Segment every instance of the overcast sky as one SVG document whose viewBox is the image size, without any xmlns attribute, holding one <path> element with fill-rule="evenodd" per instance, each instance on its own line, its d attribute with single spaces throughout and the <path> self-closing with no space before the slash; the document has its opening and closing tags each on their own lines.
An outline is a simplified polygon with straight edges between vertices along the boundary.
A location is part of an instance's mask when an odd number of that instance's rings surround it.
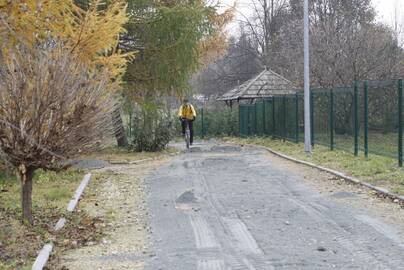
<svg viewBox="0 0 404 270">
<path fill-rule="evenodd" d="M 399 23 L 404 26 L 404 0 L 372 0 L 374 6 L 378 14 L 378 20 L 386 23 L 392 25 L 394 21 L 393 19 L 395 10 L 397 10 L 397 14 L 399 18 Z M 249 3 L 251 3 L 251 0 L 237 0 L 237 6 L 236 19 L 241 20 L 243 19 L 243 16 L 248 16 L 251 12 L 249 7 Z M 221 0 L 226 5 L 233 5 L 235 0 Z M 229 30 L 230 32 L 235 30 L 238 24 L 234 23 L 230 25 Z"/>
</svg>

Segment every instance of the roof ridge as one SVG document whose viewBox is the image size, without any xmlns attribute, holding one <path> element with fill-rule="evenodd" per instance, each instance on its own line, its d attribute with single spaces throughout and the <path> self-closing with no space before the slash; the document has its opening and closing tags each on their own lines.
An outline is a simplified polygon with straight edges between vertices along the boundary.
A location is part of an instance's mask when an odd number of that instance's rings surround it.
<svg viewBox="0 0 404 270">
<path fill-rule="evenodd" d="M 246 91 L 254 82 L 256 82 L 267 70 L 265 69 L 260 73 L 253 79 L 251 81 L 245 88 Z"/>
<path fill-rule="evenodd" d="M 281 75 L 277 73 L 271 69 L 267 70 L 266 71 L 270 72 L 276 76 L 292 84 L 293 85 L 295 84 L 291 81 L 287 79 Z"/>
<path fill-rule="evenodd" d="M 268 82 L 265 82 L 259 89 L 257 92 L 257 96 L 259 96 L 261 91 L 262 91 L 262 89 L 268 85 Z"/>
</svg>

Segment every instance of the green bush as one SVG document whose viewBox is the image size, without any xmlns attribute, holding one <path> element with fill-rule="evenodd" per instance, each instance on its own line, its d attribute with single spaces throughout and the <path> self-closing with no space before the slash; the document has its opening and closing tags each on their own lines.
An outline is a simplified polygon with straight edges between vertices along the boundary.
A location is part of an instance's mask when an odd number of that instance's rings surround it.
<svg viewBox="0 0 404 270">
<path fill-rule="evenodd" d="M 171 131 L 169 127 L 164 123 L 161 120 L 157 125 L 150 130 L 142 129 L 137 129 L 135 128 L 133 136 L 132 147 L 134 151 L 139 152 L 145 151 L 150 152 L 154 152 L 163 150 L 168 144 L 171 138 Z"/>
<path fill-rule="evenodd" d="M 132 134 L 131 149 L 137 152 L 147 151 L 148 152 L 154 152 L 163 150 L 168 144 L 173 134 L 172 121 L 167 111 L 166 111 L 155 104 L 142 104 L 138 109 L 134 111 L 132 118 L 133 133 Z"/>
</svg>

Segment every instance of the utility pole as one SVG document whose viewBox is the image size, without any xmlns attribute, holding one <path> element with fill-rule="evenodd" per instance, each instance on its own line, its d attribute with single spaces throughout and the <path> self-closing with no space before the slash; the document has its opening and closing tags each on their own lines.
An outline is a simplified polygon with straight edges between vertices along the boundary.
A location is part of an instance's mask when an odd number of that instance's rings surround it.
<svg viewBox="0 0 404 270">
<path fill-rule="evenodd" d="M 310 81 L 309 75 L 310 77 L 309 56 L 309 15 L 308 0 L 304 0 L 304 129 L 305 153 L 312 153 L 311 140 L 311 135 L 310 108 L 311 104 L 310 103 Z"/>
</svg>

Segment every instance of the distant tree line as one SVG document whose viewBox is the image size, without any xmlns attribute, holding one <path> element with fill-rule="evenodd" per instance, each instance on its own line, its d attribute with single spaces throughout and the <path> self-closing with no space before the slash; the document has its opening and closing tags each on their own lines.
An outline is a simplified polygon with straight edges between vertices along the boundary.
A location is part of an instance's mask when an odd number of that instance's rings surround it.
<svg viewBox="0 0 404 270">
<path fill-rule="evenodd" d="M 372 5 L 370 0 L 312 0 L 310 4 L 311 81 L 312 85 L 318 87 L 325 87 L 341 85 L 350 85 L 353 81 L 366 79 L 381 80 L 389 78 L 396 78 L 404 75 L 404 51 L 399 41 L 399 29 L 376 21 L 376 12 Z M 219 95 L 255 75 L 266 66 L 294 82 L 301 88 L 303 81 L 303 1 L 295 0 L 254 0 L 251 5 L 254 14 L 239 23 L 239 33 L 230 39 L 230 44 L 226 55 L 193 77 L 192 84 L 196 91 L 210 97 Z"/>
</svg>

